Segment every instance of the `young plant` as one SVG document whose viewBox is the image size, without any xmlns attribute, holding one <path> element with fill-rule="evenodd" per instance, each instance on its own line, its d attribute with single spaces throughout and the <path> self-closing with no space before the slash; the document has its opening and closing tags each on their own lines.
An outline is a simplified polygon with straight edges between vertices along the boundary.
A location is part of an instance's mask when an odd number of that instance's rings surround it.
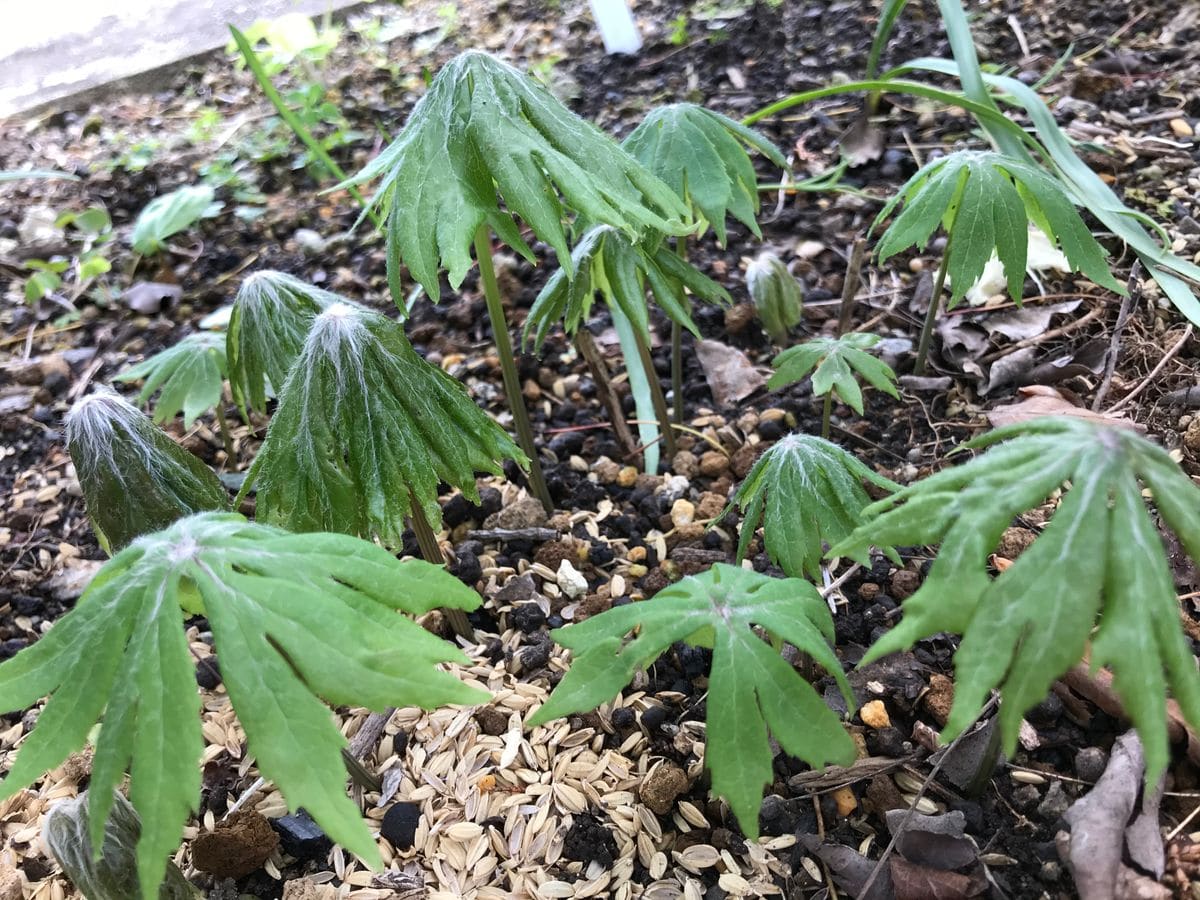
<svg viewBox="0 0 1200 900">
<path fill-rule="evenodd" d="M 406 515 L 425 523 L 440 523 L 439 482 L 457 488 L 468 498 L 477 501 L 476 472 L 502 473 L 501 460 L 510 459 L 525 464 L 525 457 L 504 431 L 473 402 L 459 383 L 420 357 L 409 344 L 399 323 L 364 309 L 341 303 L 330 306 L 315 318 L 300 353 L 282 387 L 264 444 L 247 474 L 240 497 L 256 488 L 258 516 L 294 531 L 325 530 L 378 538 L 390 547 L 400 547 Z M 442 559 L 435 543 L 430 561 Z"/>
<path fill-rule="evenodd" d="M 219 409 L 228 372 L 226 356 L 226 336 L 220 332 L 202 331 L 186 336 L 174 345 L 144 360 L 116 376 L 115 380 L 121 382 L 145 380 L 136 402 L 143 404 L 158 391 L 159 395 L 153 410 L 153 422 L 164 423 L 182 412 L 184 428 L 189 428 L 197 418 L 209 409 L 217 409 L 224 430 L 223 416 Z"/>
<path fill-rule="evenodd" d="M 767 730 L 783 750 L 818 768 L 830 762 L 845 765 L 854 759 L 854 745 L 834 712 L 778 652 L 784 640 L 810 656 L 835 679 L 849 707 L 857 704 L 830 644 L 834 637 L 833 618 L 814 586 L 800 579 L 778 579 L 719 563 L 702 574 L 686 578 L 658 592 L 651 601 L 622 606 L 551 633 L 559 643 L 577 652 L 574 662 L 547 702 L 528 720 L 531 727 L 608 702 L 628 685 L 636 671 L 648 667 L 676 641 L 713 649 L 707 702 L 705 763 L 712 773 L 712 790 L 727 800 L 743 832 L 756 839 L 763 788 L 772 778 L 772 752 Z M 773 645 L 755 633 L 756 625 L 768 633 Z"/>
<path fill-rule="evenodd" d="M 711 302 L 732 303 L 726 290 L 665 247 L 633 243 L 620 231 L 610 226 L 596 226 L 585 233 L 571 253 L 573 278 L 562 268 L 551 276 L 531 307 L 524 330 L 524 342 L 540 347 L 551 327 L 560 321 L 570 336 L 588 319 L 597 293 L 611 309 L 627 359 L 640 358 L 647 392 L 634 392 L 642 443 L 646 448 L 646 471 L 657 472 L 657 441 L 660 430 L 652 424 L 657 418 L 669 455 L 673 455 L 672 427 L 649 353 L 649 320 L 645 289 L 647 284 L 659 307 L 677 324 L 700 336 L 691 316 L 687 290 Z M 631 385 L 636 379 L 631 366 Z"/>
<path fill-rule="evenodd" d="M 778 346 L 787 345 L 789 330 L 799 324 L 803 316 L 803 298 L 801 284 L 789 271 L 781 259 L 773 253 L 764 250 L 751 262 L 746 271 L 747 288 L 763 327 L 772 341 Z"/>
<path fill-rule="evenodd" d="M 782 153 L 760 133 L 720 114 L 691 103 L 678 103 L 652 110 L 641 124 L 627 137 L 622 146 L 672 188 L 704 225 L 711 225 L 721 246 L 726 244 L 726 218 L 731 216 L 761 238 L 756 219 L 759 209 L 758 179 L 746 148 L 755 149 L 781 169 L 787 166 Z M 675 404 L 675 422 L 683 422 L 682 330 L 678 321 L 672 321 L 672 385 Z M 677 242 L 677 252 L 683 259 L 687 257 L 686 236 L 680 236 Z"/>
<path fill-rule="evenodd" d="M 867 652 L 864 664 L 943 630 L 964 635 L 955 657 L 956 678 L 954 700 L 943 737 L 951 739 L 975 720 L 993 689 L 1001 693 L 999 719 L 1005 753 L 1012 753 L 1023 714 L 1043 699 L 1055 679 L 1087 654 L 1093 667 L 1110 666 L 1116 690 L 1145 747 L 1147 784 L 1154 784 L 1168 762 L 1166 697 L 1169 687 L 1190 725 L 1200 728 L 1200 675 L 1181 625 L 1171 566 L 1144 499 L 1146 493 L 1192 559 L 1200 561 L 1200 491 L 1163 450 L 1131 430 L 1075 418 L 1051 418 L 1000 428 L 963 446 L 989 450 L 964 465 L 937 473 L 866 508 L 866 523 L 829 552 L 866 562 L 870 544 L 920 545 L 941 542 L 938 554 L 921 588 L 904 602 L 905 617 Z M 1016 561 L 993 579 L 989 574 L 989 556 L 1014 518 L 1044 502 L 1066 484 L 1070 484 L 1050 523 Z"/>
<path fill-rule="evenodd" d="M 331 306 L 348 301 L 333 293 L 319 289 L 285 273 L 269 270 L 254 273 L 244 281 L 239 289 L 230 317 L 226 345 L 232 394 L 244 417 L 251 411 L 266 414 L 268 400 L 284 383 L 303 346 L 314 319 Z"/>
<path fill-rule="evenodd" d="M 132 245 L 135 252 L 144 256 L 154 255 L 166 248 L 167 239 L 189 228 L 202 218 L 215 216 L 221 209 L 223 204 L 214 200 L 214 192 L 211 186 L 202 184 L 182 187 L 168 194 L 153 199 L 139 214 L 135 222 L 132 235 Z"/>
<path fill-rule="evenodd" d="M 93 206 L 79 212 L 66 212 L 55 220 L 55 227 L 63 230 L 63 236 L 72 244 L 76 245 L 69 258 L 56 257 L 50 260 L 29 259 L 24 263 L 33 273 L 25 282 L 25 300 L 32 303 L 45 298 L 57 296 L 64 283 L 64 275 L 71 273 L 71 289 L 61 297 L 70 308 L 96 279 L 110 271 L 111 264 L 108 258 L 109 247 L 114 235 L 108 211 L 101 206 Z"/>
<path fill-rule="evenodd" d="M 198 512 L 228 509 L 228 494 L 211 470 L 155 427 L 141 412 L 109 390 L 101 390 L 76 402 L 66 419 L 66 441 L 95 533 L 102 548 L 111 555 L 141 535 L 165 528 L 181 518 Z"/>
<path fill-rule="evenodd" d="M 467 663 L 465 655 L 396 611 L 419 614 L 441 605 L 470 610 L 479 604 L 478 595 L 440 568 L 415 560 L 400 562 L 380 546 L 341 534 L 290 534 L 228 513 L 201 513 L 136 540 L 104 565 L 73 609 L 32 646 L 0 665 L 0 710 L 24 709 L 50 695 L 33 731 L 22 744 L 0 791 L 6 798 L 23 789 L 84 745 L 98 721 L 104 721 L 95 745 L 88 801 L 90 843 L 100 848 L 116 789 L 129 771 L 129 795 L 143 826 L 137 844 L 138 895 L 144 900 L 157 898 L 169 855 L 176 849 L 187 816 L 196 809 L 201 783 L 199 763 L 203 744 L 193 660 L 184 633 L 184 616 L 205 615 L 221 659 L 222 677 L 262 776 L 275 782 L 293 809 L 303 806 L 334 841 L 376 866 L 379 851 L 354 802 L 347 796 L 341 751 L 347 744 L 323 702 L 383 709 L 395 703 L 425 707 L 486 701 L 486 694 L 437 668 L 446 661 Z"/>
<path fill-rule="evenodd" d="M 400 269 L 402 263 L 431 299 L 440 298 L 439 270 L 447 269 L 451 288 L 458 289 L 471 265 L 470 249 L 474 248 L 518 439 L 531 465 L 531 486 L 548 511 L 553 505 L 541 473 L 491 257 L 490 231 L 531 262 L 535 260 L 514 219 L 518 216 L 555 251 L 560 265 L 573 275 L 564 217 L 569 210 L 590 223 L 613 225 L 637 240 L 647 231 L 676 235 L 692 230 L 687 208 L 672 191 L 594 126 L 572 113 L 534 80 L 485 53 L 469 52 L 457 56 L 436 75 L 397 139 L 346 185 L 382 179 L 370 205 L 383 207 L 387 221 L 388 275 L 393 299 L 399 304 L 403 295 Z"/>
<path fill-rule="evenodd" d="M 920 169 L 882 209 L 871 228 L 878 226 L 903 200 L 904 208 L 881 237 L 876 251 L 880 262 L 913 245 L 923 248 L 940 224 L 948 235 L 917 351 L 915 374 L 923 374 L 930 340 L 941 303 L 942 288 L 949 275 L 951 286 L 950 309 L 980 277 L 994 250 L 1005 270 L 1010 295 L 1017 304 L 1022 300 L 1029 240 L 1029 221 L 1035 222 L 1051 241 L 1057 241 L 1071 266 L 1098 284 L 1123 295 L 1125 288 L 1111 275 L 1104 252 L 1079 215 L 1061 184 L 1032 163 L 991 151 L 959 151 L 933 161 Z"/>
<path fill-rule="evenodd" d="M 863 414 L 863 395 L 858 380 L 859 376 L 876 388 L 899 400 L 895 373 L 889 366 L 866 351 L 880 341 L 879 336 L 854 332 L 835 337 L 820 337 L 782 351 L 773 361 L 775 372 L 768 382 L 768 389 L 776 390 L 801 380 L 812 373 L 813 396 L 824 396 L 821 437 L 829 438 L 832 400 L 835 395 L 859 414 Z"/>
<path fill-rule="evenodd" d="M 867 481 L 891 493 L 901 486 L 877 473 L 838 446 L 816 436 L 792 434 L 777 442 L 759 457 L 735 495 L 729 508 L 736 505 L 743 513 L 736 559 L 741 564 L 756 530 L 762 525 L 767 556 L 791 578 L 821 578 L 821 561 L 827 545 L 839 543 L 864 523 L 863 511 L 871 502 L 863 483 Z M 893 550 L 886 548 L 889 557 L 900 563 Z"/>
</svg>

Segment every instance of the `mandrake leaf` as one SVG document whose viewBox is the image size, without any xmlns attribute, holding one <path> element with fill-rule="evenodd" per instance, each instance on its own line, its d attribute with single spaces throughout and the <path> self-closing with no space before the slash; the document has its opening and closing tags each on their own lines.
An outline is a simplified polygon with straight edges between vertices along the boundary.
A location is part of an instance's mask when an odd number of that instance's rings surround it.
<svg viewBox="0 0 1200 900">
<path fill-rule="evenodd" d="M 910 246 L 924 248 L 940 223 L 948 233 L 947 272 L 951 289 L 951 308 L 979 278 L 994 251 L 1004 267 L 1010 295 L 1018 304 L 1022 298 L 1028 247 L 1028 222 L 1033 219 L 1062 250 L 1071 266 L 1094 282 L 1122 295 L 1126 290 L 1110 273 L 1104 251 L 1088 230 L 1061 183 L 1027 161 L 993 151 L 959 151 L 933 161 L 919 170 L 883 209 L 872 226 L 873 230 L 903 201 L 904 208 L 881 237 L 876 251 L 881 262 Z"/>
<path fill-rule="evenodd" d="M 66 420 L 66 440 L 94 530 L 103 549 L 112 554 L 141 535 L 157 531 L 192 513 L 228 509 L 228 494 L 210 469 L 153 425 L 142 413 L 111 391 L 101 390 L 76 402 Z"/>
<path fill-rule="evenodd" d="M 672 319 L 699 337 L 699 331 L 691 317 L 688 290 L 707 301 L 731 304 L 733 300 L 725 289 L 665 247 L 652 248 L 631 242 L 617 229 L 603 225 L 590 228 L 572 250 L 572 278 L 561 268 L 551 276 L 531 307 L 524 329 L 524 342 L 539 348 L 552 326 L 560 322 L 568 334 L 572 334 L 589 318 L 595 296 L 599 294 L 610 307 L 615 307 L 630 320 L 644 339 L 649 339 L 649 322 L 646 292 L 647 285 L 660 308 Z"/>
<path fill-rule="evenodd" d="M 388 546 L 400 546 L 405 520 L 416 502 L 430 523 L 439 523 L 438 484 L 444 482 L 477 501 L 476 472 L 502 473 L 501 460 L 527 461 L 508 435 L 472 401 L 459 383 L 417 355 L 405 337 L 400 324 L 368 310 L 336 303 L 316 318 L 290 376 L 284 384 L 263 445 L 247 475 L 241 496 L 256 487 L 258 513 L 267 521 L 295 531 L 334 531 L 366 537 L 377 536 Z"/>
<path fill-rule="evenodd" d="M 222 675 L 262 775 L 276 783 L 293 809 L 304 806 L 333 840 L 374 864 L 378 853 L 356 805 L 346 796 L 341 750 L 347 745 L 324 702 L 382 709 L 389 706 L 479 702 L 488 696 L 436 667 L 445 661 L 468 662 L 464 654 L 396 612 L 422 613 L 439 606 L 470 610 L 480 598 L 442 569 L 420 561 L 400 562 L 377 546 L 342 534 L 293 534 L 247 521 L 237 514 L 202 513 L 135 541 L 105 565 L 74 608 L 34 645 L 0 666 L 0 709 L 23 709 L 47 694 L 51 696 L 4 782 L 3 795 L 12 796 L 83 745 L 95 723 L 104 718 L 93 763 L 88 806 L 92 847 L 100 846 L 114 791 L 127 769 L 130 773 L 130 796 L 142 823 L 137 849 L 140 896 L 154 898 L 189 812 L 195 810 L 200 788 L 200 704 L 180 604 L 208 618 L 222 663 Z"/>
<path fill-rule="evenodd" d="M 189 428 L 199 416 L 221 403 L 224 380 L 228 373 L 225 335 L 214 332 L 198 332 L 182 339 L 176 344 L 117 375 L 114 380 L 124 382 L 145 379 L 137 403 L 144 403 L 158 391 L 159 395 L 153 411 L 153 421 L 160 424 L 183 412 L 183 428 Z"/>
<path fill-rule="evenodd" d="M 864 410 L 862 392 L 858 382 L 859 376 L 877 389 L 899 400 L 895 374 L 890 367 L 865 351 L 879 342 L 879 336 L 859 333 L 848 333 L 835 338 L 827 337 L 815 338 L 804 343 L 787 349 L 778 354 L 772 362 L 776 370 L 768 382 L 768 389 L 774 390 L 799 381 L 812 374 L 814 396 L 821 396 L 832 392 L 861 416 Z"/>
<path fill-rule="evenodd" d="M 819 579 L 821 575 L 820 562 L 827 544 L 838 543 L 863 523 L 862 511 L 872 502 L 862 484 L 865 480 L 889 491 L 899 490 L 901 486 L 878 474 L 835 444 L 814 436 L 794 434 L 781 439 L 759 457 L 731 502 L 743 511 L 736 561 L 741 563 L 755 531 L 762 525 L 768 557 L 790 577 Z"/>
<path fill-rule="evenodd" d="M 772 778 L 772 758 L 767 729 L 785 751 L 817 767 L 833 762 L 845 765 L 854 757 L 853 742 L 815 690 L 753 629 L 759 625 L 775 640 L 786 641 L 809 655 L 835 678 L 848 704 L 855 705 L 852 691 L 829 644 L 833 637 L 833 622 L 827 607 L 813 585 L 798 579 L 778 579 L 720 563 L 702 574 L 686 578 L 658 592 L 653 599 L 616 608 L 552 633 L 559 643 L 575 651 L 573 664 L 549 699 L 528 722 L 532 727 L 575 712 L 587 711 L 611 699 L 627 686 L 636 671 L 648 667 L 677 640 L 713 649 L 707 709 L 706 763 L 711 772 L 713 791 L 727 799 L 744 833 L 756 839 L 763 786 Z"/>
<path fill-rule="evenodd" d="M 964 635 L 956 657 L 956 691 L 945 737 L 952 738 L 975 720 L 993 688 L 1001 691 L 1000 723 L 1007 753 L 1014 748 L 1022 714 L 1042 700 L 1055 679 L 1083 656 L 1090 640 L 1092 665 L 1106 665 L 1113 671 L 1114 685 L 1146 748 L 1148 784 L 1155 781 L 1167 765 L 1166 690 L 1172 691 L 1189 723 L 1200 726 L 1200 675 L 1179 623 L 1179 607 L 1162 542 L 1141 497 L 1148 490 L 1161 515 L 1194 559 L 1200 552 L 1200 492 L 1162 449 L 1129 430 L 1072 418 L 1039 419 L 997 430 L 965 445 L 991 449 L 962 466 L 940 472 L 866 508 L 867 522 L 829 552 L 866 561 L 870 544 L 942 544 L 922 588 L 904 602 L 904 619 L 867 652 L 866 663 L 938 632 L 951 631 Z M 987 560 L 1015 516 L 1041 504 L 1065 483 L 1071 484 L 1050 524 L 1010 567 L 992 579 Z"/>
<path fill-rule="evenodd" d="M 758 178 L 745 148 L 756 149 L 780 168 L 786 168 L 786 162 L 779 150 L 762 134 L 720 114 L 691 103 L 679 103 L 653 109 L 621 145 L 665 183 L 712 226 L 721 245 L 726 245 L 726 217 L 731 216 L 752 231 L 756 237 L 762 237 L 756 219 L 759 208 Z"/>
<path fill-rule="evenodd" d="M 250 410 L 266 413 L 267 398 L 281 388 L 302 348 L 313 319 L 333 304 L 350 302 L 333 293 L 319 289 L 285 273 L 265 270 L 254 273 L 244 281 L 238 292 L 230 318 L 227 342 L 230 382 L 234 399 L 245 417 Z"/>
<path fill-rule="evenodd" d="M 593 125 L 576 116 L 533 79 L 485 53 L 472 51 L 461 54 L 440 70 L 412 112 L 399 137 L 374 160 L 341 187 L 382 179 L 370 203 L 387 214 L 389 284 L 396 300 L 404 296 L 400 281 L 401 262 L 434 301 L 439 297 L 438 271 L 445 267 L 452 288 L 457 289 L 471 265 L 470 250 L 477 228 L 488 224 L 504 242 L 533 262 L 533 256 L 513 218 L 518 216 L 555 251 L 560 264 L 570 272 L 570 255 L 564 221 L 567 209 L 590 222 L 613 225 L 635 240 L 648 231 L 682 235 L 694 229 L 684 203 L 664 184 Z"/>
</svg>

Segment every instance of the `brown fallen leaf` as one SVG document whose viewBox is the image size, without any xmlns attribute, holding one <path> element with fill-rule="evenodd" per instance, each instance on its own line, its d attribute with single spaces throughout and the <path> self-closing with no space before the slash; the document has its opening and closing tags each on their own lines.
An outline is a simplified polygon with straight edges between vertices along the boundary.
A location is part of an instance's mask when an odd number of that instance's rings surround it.
<svg viewBox="0 0 1200 900">
<path fill-rule="evenodd" d="M 908 810 L 892 810 L 885 814 L 888 830 L 897 835 L 895 851 L 911 864 L 946 870 L 962 869 L 977 862 L 978 854 L 974 843 L 964 835 L 965 825 L 965 815 L 959 811 L 936 815 L 909 814 Z"/>
<path fill-rule="evenodd" d="M 994 428 L 1048 416 L 1071 416 L 1097 422 L 1125 427 L 1144 432 L 1145 427 L 1121 416 L 1111 416 L 1076 406 L 1054 388 L 1042 385 L 1032 385 L 1018 389 L 1018 393 L 1024 398 L 1016 403 L 998 406 L 988 412 L 986 417 Z"/>
<path fill-rule="evenodd" d="M 986 879 L 976 874 L 968 875 L 924 866 L 909 862 L 898 856 L 889 858 L 889 868 L 896 900 L 964 900 L 982 895 L 988 888 Z"/>
<path fill-rule="evenodd" d="M 746 398 L 765 385 L 766 380 L 743 352 L 720 342 L 702 339 L 696 342 L 697 356 L 718 407 L 731 406 Z"/>
</svg>

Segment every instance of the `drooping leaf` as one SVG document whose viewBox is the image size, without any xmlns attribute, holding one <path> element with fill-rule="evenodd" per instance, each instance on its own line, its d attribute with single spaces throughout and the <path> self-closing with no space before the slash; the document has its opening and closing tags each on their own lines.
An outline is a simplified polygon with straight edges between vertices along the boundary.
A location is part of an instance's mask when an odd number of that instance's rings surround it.
<svg viewBox="0 0 1200 900">
<path fill-rule="evenodd" d="M 563 269 L 557 270 L 548 280 L 529 311 L 524 332 L 525 341 L 539 348 L 553 325 L 561 323 L 568 334 L 573 334 L 589 317 L 597 293 L 610 307 L 616 307 L 632 322 L 644 339 L 648 339 L 650 327 L 645 293 L 648 286 L 658 305 L 672 319 L 699 337 L 699 332 L 691 317 L 687 290 L 710 302 L 730 304 L 732 300 L 725 289 L 665 247 L 631 243 L 623 233 L 610 226 L 596 226 L 585 233 L 572 251 L 573 278 Z"/>
<path fill-rule="evenodd" d="M 694 104 L 679 103 L 653 109 L 621 145 L 668 185 L 711 225 L 721 246 L 726 244 L 725 217 L 731 216 L 751 230 L 757 237 L 761 235 L 756 219 L 759 208 L 757 177 L 746 148 L 755 149 L 781 168 L 787 167 L 783 155 L 765 136 L 725 116 Z"/>
<path fill-rule="evenodd" d="M 790 577 L 820 579 L 820 562 L 827 544 L 834 544 L 845 538 L 864 522 L 862 512 L 871 502 L 862 482 L 868 481 L 891 492 L 901 487 L 877 473 L 835 444 L 811 435 L 792 434 L 779 441 L 759 456 L 732 501 L 743 512 L 736 560 L 740 563 L 757 528 L 762 525 L 765 546 L 770 559 Z"/>
<path fill-rule="evenodd" d="M 91 521 L 101 546 L 112 554 L 141 535 L 157 531 L 192 513 L 228 509 L 228 495 L 216 476 L 202 462 L 159 430 L 138 410 L 111 391 L 101 390 L 76 402 L 66 420 L 66 440 Z"/>
<path fill-rule="evenodd" d="M 784 750 L 817 768 L 831 762 L 849 764 L 855 748 L 836 715 L 770 644 L 755 634 L 754 625 L 763 628 L 773 639 L 787 642 L 809 655 L 836 679 L 848 705 L 856 702 L 829 643 L 834 637 L 832 616 L 814 586 L 799 579 L 775 579 L 744 569 L 718 563 L 702 574 L 686 578 L 658 592 L 651 600 L 616 608 L 551 633 L 558 642 L 576 652 L 572 665 L 549 699 L 528 722 L 532 726 L 607 702 L 627 686 L 637 670 L 648 667 L 677 640 L 713 649 L 707 708 L 706 764 L 711 771 L 713 791 L 727 799 L 745 834 L 756 839 L 762 789 L 772 776 L 772 758 L 767 729 Z"/>
<path fill-rule="evenodd" d="M 786 385 L 797 382 L 812 373 L 814 396 L 822 396 L 832 392 L 859 415 L 863 414 L 863 399 L 858 377 L 892 397 L 899 398 L 895 374 L 889 366 L 866 351 L 880 341 L 879 336 L 861 333 L 848 333 L 835 338 L 827 337 L 815 338 L 804 343 L 787 349 L 778 354 L 773 361 L 775 372 L 768 382 L 769 389 L 776 390 Z"/>
<path fill-rule="evenodd" d="M 168 194 L 153 199 L 139 214 L 135 222 L 132 235 L 132 243 L 134 251 L 143 255 L 153 255 L 165 248 L 167 239 L 191 226 L 202 218 L 214 215 L 220 210 L 221 204 L 214 202 L 214 192 L 211 186 L 203 184 L 182 187 Z"/>
<path fill-rule="evenodd" d="M 590 222 L 613 225 L 637 240 L 648 230 L 666 234 L 682 234 L 693 230 L 685 204 L 662 182 L 599 130 L 567 109 L 538 82 L 487 54 L 471 50 L 458 56 L 439 71 L 397 139 L 345 185 L 383 178 L 370 203 L 387 214 L 389 282 L 394 299 L 403 297 L 399 270 L 402 262 L 431 299 L 439 298 L 438 271 L 446 268 L 451 287 L 457 289 L 471 265 L 470 251 L 477 228 L 487 223 L 509 247 L 534 260 L 512 216 L 518 216 L 556 252 L 560 265 L 571 271 L 570 255 L 563 217 L 568 209 Z"/>
<path fill-rule="evenodd" d="M 1112 668 L 1115 687 L 1145 746 L 1148 778 L 1152 784 L 1168 763 L 1165 698 L 1169 687 L 1192 726 L 1200 726 L 1200 675 L 1181 627 L 1171 571 L 1162 543 L 1142 499 L 1144 488 L 1191 558 L 1200 560 L 1200 491 L 1164 451 L 1130 429 L 1065 417 L 1028 421 L 994 431 L 965 445 L 991 449 L 964 465 L 942 471 L 866 508 L 867 522 L 829 552 L 865 561 L 870 544 L 942 544 L 922 587 L 904 602 L 904 619 L 869 650 L 864 663 L 946 630 L 964 635 L 955 659 L 957 688 L 945 735 L 952 738 L 975 719 L 992 689 L 1001 690 L 1000 723 L 1007 753 L 1013 749 L 1023 713 L 1042 700 L 1055 679 L 1081 659 L 1090 640 L 1092 665 Z M 1014 517 L 1038 505 L 1066 483 L 1071 484 L 1050 523 L 1015 562 L 994 579 L 988 573 L 988 558 Z"/>
<path fill-rule="evenodd" d="M 34 645 L 0 665 L 0 710 L 22 709 L 50 694 L 37 725 L 22 745 L 0 792 L 10 797 L 81 747 L 98 719 L 104 722 L 95 750 L 89 795 L 90 840 L 99 847 L 116 787 L 128 769 L 131 799 L 143 824 L 137 848 L 139 893 L 146 900 L 157 896 L 168 856 L 176 849 L 187 814 L 196 808 L 200 785 L 200 703 L 183 626 L 184 612 L 206 615 L 222 662 L 222 676 L 262 775 L 275 783 L 293 808 L 304 806 L 331 838 L 371 863 L 378 862 L 376 846 L 346 790 L 341 750 L 347 743 L 320 697 L 333 704 L 380 708 L 481 702 L 487 695 L 435 667 L 444 661 L 468 662 L 462 653 L 395 611 L 422 613 L 436 607 L 475 608 L 479 596 L 438 567 L 417 560 L 401 562 L 376 545 L 342 534 L 291 534 L 226 513 L 202 513 L 135 541 L 103 567 L 74 608 Z"/>
<path fill-rule="evenodd" d="M 746 285 L 764 330 L 776 345 L 786 345 L 789 330 L 800 323 L 803 313 L 803 298 L 801 284 L 789 271 L 781 259 L 773 253 L 764 250 L 748 265 L 746 272 Z"/>
<path fill-rule="evenodd" d="M 333 304 L 314 320 L 303 348 L 284 385 L 264 443 L 245 480 L 241 495 L 256 487 L 258 515 L 265 520 L 298 531 L 326 530 L 379 538 L 389 546 L 398 546 L 413 502 L 418 504 L 431 524 L 439 522 L 438 485 L 443 481 L 477 501 L 476 472 L 501 473 L 501 460 L 526 461 L 522 453 L 504 431 L 472 401 L 460 384 L 414 352 L 398 323 L 370 311 L 345 304 Z"/>
<path fill-rule="evenodd" d="M 319 289 L 285 273 L 266 270 L 255 273 L 245 280 L 239 290 L 230 316 L 227 343 L 230 382 L 234 399 L 245 414 L 251 410 L 265 413 L 268 399 L 283 385 L 303 345 L 314 318 L 335 303 L 350 303 L 338 295 Z"/>
<path fill-rule="evenodd" d="M 881 262 L 912 245 L 923 249 L 940 224 L 949 234 L 947 272 L 951 287 L 950 307 L 955 305 L 980 276 L 994 251 L 1003 265 L 1012 299 L 1021 302 L 1025 275 L 1029 221 L 1034 221 L 1062 250 L 1071 266 L 1099 285 L 1121 294 L 1126 290 L 1110 273 L 1103 249 L 1091 235 L 1061 183 L 1030 162 L 992 151 L 958 151 L 930 162 L 911 177 L 874 220 L 874 229 L 903 201 L 904 208 L 881 237 L 876 251 Z"/>
<path fill-rule="evenodd" d="M 136 402 L 144 403 L 158 391 L 159 395 L 153 410 L 153 422 L 158 423 L 168 421 L 182 412 L 184 428 L 189 428 L 198 417 L 221 402 L 224 382 L 228 374 L 225 335 L 211 332 L 200 332 L 186 336 L 174 345 L 148 358 L 117 375 L 114 380 L 122 382 L 145 380 Z"/>
</svg>

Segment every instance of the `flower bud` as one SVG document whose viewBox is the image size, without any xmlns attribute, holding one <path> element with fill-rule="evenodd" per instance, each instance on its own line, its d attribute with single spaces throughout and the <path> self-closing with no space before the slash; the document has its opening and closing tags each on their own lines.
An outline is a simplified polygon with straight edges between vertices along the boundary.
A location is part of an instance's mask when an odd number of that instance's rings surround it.
<svg viewBox="0 0 1200 900">
<path fill-rule="evenodd" d="M 803 305 L 802 288 L 800 282 L 792 276 L 781 259 L 770 251 L 764 251 L 749 264 L 746 274 L 746 283 L 758 315 L 764 329 L 775 344 L 782 346 L 787 343 L 788 331 L 801 321 Z"/>
</svg>

